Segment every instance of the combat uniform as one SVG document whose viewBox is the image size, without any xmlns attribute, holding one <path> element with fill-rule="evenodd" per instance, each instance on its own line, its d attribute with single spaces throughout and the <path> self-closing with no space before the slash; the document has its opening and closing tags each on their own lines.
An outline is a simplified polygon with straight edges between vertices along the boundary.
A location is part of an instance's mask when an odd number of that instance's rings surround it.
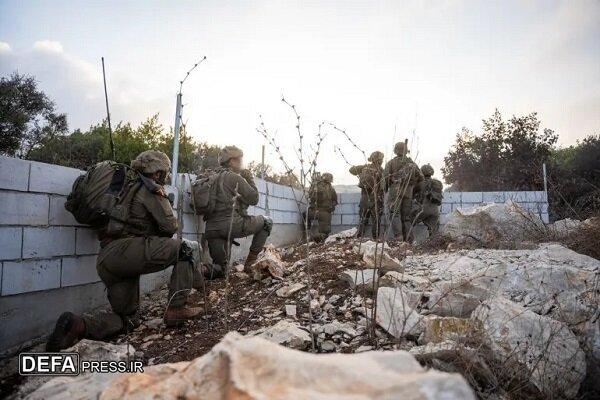
<svg viewBox="0 0 600 400">
<path fill-rule="evenodd" d="M 310 232 L 313 221 L 317 219 L 318 225 L 318 234 L 313 237 L 313 240 L 321 241 L 328 237 L 331 231 L 331 223 L 332 215 L 338 203 L 337 198 L 337 194 L 331 183 L 333 179 L 332 175 L 328 173 L 324 173 L 320 180 L 312 184 L 309 190 L 309 205 L 308 212 L 306 216 L 307 220 L 307 227 Z"/>
<path fill-rule="evenodd" d="M 388 209 L 390 214 L 393 234 L 395 238 L 401 238 L 406 241 L 412 241 L 412 226 L 411 221 L 412 201 L 414 186 L 420 183 L 423 179 L 421 172 L 416 164 L 406 154 L 406 148 L 405 143 L 400 142 L 395 145 L 394 150 L 396 156 L 387 163 L 384 170 L 384 179 L 388 196 Z"/>
<path fill-rule="evenodd" d="M 425 178 L 416 186 L 414 191 L 416 207 L 413 211 L 412 219 L 414 224 L 422 222 L 426 225 L 430 236 L 434 235 L 437 231 L 439 227 L 439 217 L 440 213 L 439 208 L 441 204 L 443 196 L 443 186 L 440 181 L 432 177 L 434 171 L 431 166 L 428 164 L 421 167 L 421 171 Z"/>
<path fill-rule="evenodd" d="M 206 217 L 206 237 L 213 262 L 212 269 L 206 273 L 209 278 L 223 277 L 225 273 L 232 241 L 235 239 L 253 235 L 250 251 L 245 263 L 248 268 L 263 248 L 272 228 L 272 221 L 267 217 L 261 215 L 257 216 L 250 216 L 247 211 L 249 206 L 258 204 L 259 194 L 252 176 L 247 170 L 237 173 L 226 167 L 222 167 L 214 172 L 219 174 L 216 182 L 218 186 L 215 211 Z M 220 156 L 220 162 L 224 164 L 224 156 Z M 233 151 L 234 146 L 228 146 L 229 151 Z M 241 158 L 241 150 L 235 148 L 239 153 Z"/>
<path fill-rule="evenodd" d="M 360 237 L 364 235 L 366 227 L 371 219 L 372 233 L 372 237 L 376 239 L 379 235 L 379 231 L 383 209 L 383 170 L 381 166 L 383 159 L 383 153 L 379 152 L 373 152 L 369 158 L 370 164 L 352 166 L 349 171 L 352 174 L 359 177 L 359 186 L 361 189 L 361 196 L 359 206 L 359 223 L 357 232 L 357 236 Z"/>
<path fill-rule="evenodd" d="M 153 192 L 138 177 L 128 183 L 125 198 L 129 199 L 127 216 L 123 228 L 118 234 L 108 233 L 111 222 L 99 232 L 101 247 L 97 260 L 97 272 L 106 288 L 111 311 L 80 316 L 67 312 L 62 314 L 48 342 L 47 348 L 51 351 L 56 351 L 83 337 L 99 340 L 136 327 L 136 314 L 139 308 L 139 290 L 140 276 L 160 271 L 173 265 L 169 287 L 169 295 L 165 320 L 166 325 L 174 325 L 200 312 L 200 308 L 188 308 L 185 304 L 192 285 L 193 268 L 200 252 L 197 242 L 185 241 L 171 238 L 178 228 L 177 220 L 162 186 L 156 184 Z M 163 163 L 160 167 L 166 174 L 170 166 L 168 158 L 164 153 L 149 151 L 140 154 L 132 163 L 132 169 L 145 173 L 157 172 L 144 167 L 139 161 L 156 161 L 156 155 Z"/>
</svg>

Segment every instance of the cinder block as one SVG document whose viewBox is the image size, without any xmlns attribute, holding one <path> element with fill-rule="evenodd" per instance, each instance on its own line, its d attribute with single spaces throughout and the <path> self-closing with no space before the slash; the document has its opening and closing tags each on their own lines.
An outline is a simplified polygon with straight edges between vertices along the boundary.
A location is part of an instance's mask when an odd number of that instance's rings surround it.
<svg viewBox="0 0 600 400">
<path fill-rule="evenodd" d="M 359 203 L 360 201 L 360 196 L 361 196 L 360 192 L 351 192 L 347 193 L 343 193 L 340 195 L 341 197 L 340 203 L 344 204 L 349 203 Z"/>
<path fill-rule="evenodd" d="M 61 259 L 56 259 L 52 260 L 28 260 L 21 262 L 3 262 L 2 286 L 1 295 L 3 296 L 36 291 L 52 289 L 60 287 L 60 279 Z"/>
<path fill-rule="evenodd" d="M 23 237 L 23 258 L 42 258 L 75 254 L 75 228 L 71 227 L 59 227 L 39 228 L 25 227 Z"/>
<path fill-rule="evenodd" d="M 48 195 L 16 192 L 0 192 L 0 225 L 48 225 L 49 203 Z"/>
<path fill-rule="evenodd" d="M 293 199 L 294 197 L 294 193 L 293 189 L 289 186 L 284 186 L 283 189 L 283 197 L 287 199 Z"/>
<path fill-rule="evenodd" d="M 284 188 L 286 188 L 282 185 L 276 184 L 274 184 L 273 193 L 274 196 L 281 198 L 285 197 L 285 193 Z"/>
<path fill-rule="evenodd" d="M 268 201 L 269 209 L 274 210 L 280 210 L 280 204 L 279 206 L 280 200 L 278 197 L 270 196 L 269 195 Z"/>
<path fill-rule="evenodd" d="M 466 204 L 478 204 L 482 203 L 483 199 L 483 193 L 481 192 L 462 192 L 461 197 L 461 203 Z"/>
<path fill-rule="evenodd" d="M 196 233 L 196 224 L 197 224 L 200 217 L 194 214 L 184 213 L 183 218 L 183 227 L 182 232 L 187 233 Z"/>
<path fill-rule="evenodd" d="M 280 204 L 285 211 L 295 212 L 299 209 L 298 205 L 300 204 L 293 199 L 288 199 L 281 199 Z"/>
<path fill-rule="evenodd" d="M 99 240 L 95 231 L 89 228 L 76 228 L 76 254 L 81 255 L 98 254 L 100 249 Z"/>
<path fill-rule="evenodd" d="M 12 260 L 21 258 L 22 236 L 22 227 L 0 227 L 0 260 Z"/>
<path fill-rule="evenodd" d="M 96 268 L 96 264 L 97 256 L 93 255 L 94 256 L 71 257 L 62 259 L 61 286 L 64 287 L 92 283 L 100 281 Z"/>
<path fill-rule="evenodd" d="M 343 204 L 336 206 L 336 210 L 339 208 L 342 214 L 357 214 L 358 212 L 358 204 L 356 203 L 341 203 Z"/>
<path fill-rule="evenodd" d="M 261 208 L 265 208 L 266 204 L 266 196 L 263 194 L 259 194 L 259 200 L 257 206 Z"/>
<path fill-rule="evenodd" d="M 342 221 L 342 215 L 340 214 L 333 214 L 332 217 L 332 225 L 341 225 Z"/>
<path fill-rule="evenodd" d="M 77 222 L 71 213 L 67 211 L 64 207 L 66 201 L 66 197 L 62 196 L 57 196 L 51 195 L 50 198 L 49 225 L 74 226 L 83 226 Z"/>
<path fill-rule="evenodd" d="M 355 215 L 348 215 L 344 214 L 343 216 L 342 214 L 342 225 L 354 225 L 358 224 L 358 215 L 354 214 Z"/>
<path fill-rule="evenodd" d="M 285 223 L 285 213 L 277 210 L 272 212 L 273 219 L 274 223 L 278 224 Z"/>
<path fill-rule="evenodd" d="M 543 213 L 545 214 L 542 214 L 541 218 L 544 223 L 549 223 L 549 214 L 547 213 Z"/>
<path fill-rule="evenodd" d="M 444 202 L 451 203 L 460 203 L 461 201 L 461 192 L 443 192 L 444 200 Z"/>
<path fill-rule="evenodd" d="M 264 180 L 258 178 L 254 180 L 256 181 L 255 182 L 258 192 L 264 194 L 266 193 L 266 184 Z"/>
<path fill-rule="evenodd" d="M 3 171 L 0 175 L 0 189 L 3 189 L 19 191 L 28 191 L 30 162 L 10 157 L 0 156 L 0 171 Z"/>
<path fill-rule="evenodd" d="M 503 192 L 483 192 L 483 202 L 488 203 L 504 203 L 506 199 L 505 198 L 505 193 Z"/>
<path fill-rule="evenodd" d="M 442 203 L 440 213 L 442 214 L 446 214 L 451 212 L 452 210 L 452 205 L 449 203 Z"/>
<path fill-rule="evenodd" d="M 299 189 L 293 189 L 294 196 L 291 196 L 295 199 L 299 201 L 304 201 L 305 197 L 305 194 L 303 190 Z"/>
<path fill-rule="evenodd" d="M 71 191 L 73 183 L 78 176 L 84 173 L 83 171 L 71 168 L 48 164 L 35 162 L 31 162 L 31 169 L 29 183 L 29 192 L 38 192 L 68 195 Z"/>
<path fill-rule="evenodd" d="M 520 203 L 531 202 L 535 202 L 542 199 L 540 197 L 538 200 L 538 194 L 543 192 L 518 191 L 517 191 L 511 191 L 509 192 L 505 192 L 505 200 L 511 200 L 514 202 Z"/>
</svg>

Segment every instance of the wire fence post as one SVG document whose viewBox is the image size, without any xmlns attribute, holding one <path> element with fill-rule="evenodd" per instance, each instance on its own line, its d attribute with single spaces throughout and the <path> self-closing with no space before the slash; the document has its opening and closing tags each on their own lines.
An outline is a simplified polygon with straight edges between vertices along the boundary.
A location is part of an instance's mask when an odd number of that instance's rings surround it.
<svg viewBox="0 0 600 400">
<path fill-rule="evenodd" d="M 177 95 L 176 104 L 176 108 L 174 130 L 173 154 L 172 161 L 171 184 L 176 187 L 177 184 L 178 174 L 178 167 L 179 145 L 180 126 L 181 116 L 182 94 L 180 91 Z"/>
</svg>

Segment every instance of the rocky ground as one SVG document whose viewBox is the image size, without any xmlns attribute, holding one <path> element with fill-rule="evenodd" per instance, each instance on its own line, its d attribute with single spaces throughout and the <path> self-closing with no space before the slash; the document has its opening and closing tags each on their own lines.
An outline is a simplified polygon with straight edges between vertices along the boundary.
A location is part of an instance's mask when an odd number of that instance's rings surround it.
<svg viewBox="0 0 600 400">
<path fill-rule="evenodd" d="M 229 276 L 229 286 L 222 280 L 206 281 L 206 296 L 200 291 L 194 292 L 189 301 L 206 306 L 206 315 L 178 329 L 164 327 L 162 320 L 167 294 L 166 287 L 142 300 L 142 324 L 132 332 L 115 338 L 112 342 L 120 352 L 143 360 L 145 365 L 160 365 L 152 370 L 158 379 L 183 379 L 189 386 L 189 378 L 177 377 L 202 364 L 199 374 L 206 380 L 206 366 L 226 354 L 238 354 L 239 359 L 260 357 L 227 332 L 235 331 L 247 338 L 259 338 L 308 353 L 366 353 L 362 362 L 369 363 L 382 352 L 391 355 L 409 354 L 421 364 L 412 372 L 439 371 L 460 374 L 477 396 L 484 399 L 551 398 L 593 398 L 598 395 L 600 348 L 600 261 L 573 251 L 559 244 L 526 242 L 505 210 L 494 209 L 491 214 L 452 222 L 450 231 L 419 246 L 412 246 L 402 242 L 377 243 L 352 237 L 352 232 L 342 232 L 321 244 L 297 245 L 271 251 L 255 271 L 243 272 L 235 268 Z M 402 388 L 448 385 L 447 398 L 468 398 L 461 383 L 447 374 L 409 382 Z M 314 362 L 317 370 L 324 367 L 310 358 L 300 362 L 296 356 L 280 355 L 272 348 L 273 358 L 263 360 L 266 366 L 273 362 L 282 368 L 304 368 Z M 305 397 L 306 383 L 290 382 L 286 375 L 278 379 L 286 382 L 287 398 Z M 143 399 L 142 393 L 132 389 L 134 382 L 110 385 L 114 398 L 135 394 Z M 236 389 L 251 393 L 251 376 L 237 383 Z M 320 377 L 312 376 L 310 385 L 320 399 L 325 392 L 317 383 Z M 190 395 L 186 385 L 183 392 L 172 393 L 173 386 L 160 386 L 173 397 Z M 244 367 L 233 364 L 228 372 L 244 376 Z M 73 393 L 75 386 L 59 389 L 55 386 L 50 393 Z M 20 383 L 23 396 L 36 386 Z M 49 397 L 43 386 L 32 398 Z M 402 393 L 381 383 L 389 395 Z M 355 375 L 347 377 L 353 385 L 360 379 Z M 374 393 L 367 390 L 362 398 L 372 398 Z M 262 342 L 253 342 L 253 349 L 262 348 Z M 507 249 L 492 249 L 492 243 Z M 335 395 L 344 397 L 342 388 Z M 339 382 L 347 375 L 342 370 Z"/>
</svg>

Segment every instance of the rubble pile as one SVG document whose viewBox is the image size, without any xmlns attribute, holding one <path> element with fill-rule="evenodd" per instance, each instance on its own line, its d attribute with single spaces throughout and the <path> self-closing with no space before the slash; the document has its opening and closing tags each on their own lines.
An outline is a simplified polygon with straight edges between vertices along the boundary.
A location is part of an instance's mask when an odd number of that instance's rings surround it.
<svg viewBox="0 0 600 400">
<path fill-rule="evenodd" d="M 229 289 L 223 280 L 207 282 L 206 314 L 201 320 L 189 322 L 183 329 L 167 329 L 162 322 L 165 293 L 159 293 L 143 301 L 142 324 L 132 332 L 114 339 L 117 344 L 132 344 L 146 365 L 158 365 L 142 375 L 122 376 L 109 383 L 97 383 L 103 398 L 132 397 L 144 398 L 158 390 L 166 398 L 192 397 L 197 393 L 214 393 L 216 399 L 235 392 L 234 398 L 271 398 L 276 391 L 279 398 L 347 398 L 350 393 L 356 398 L 438 398 L 435 394 L 444 392 L 447 399 L 473 398 L 470 390 L 456 373 L 460 373 L 480 398 L 532 397 L 576 398 L 584 382 L 599 382 L 600 338 L 600 261 L 555 244 L 545 243 L 521 250 L 482 249 L 440 250 L 421 254 L 407 243 L 379 243 L 355 238 L 347 231 L 329 238 L 326 243 L 301 244 L 282 249 L 269 248 L 259 259 L 262 267 L 253 269 L 253 276 L 240 272 L 231 273 Z M 361 353 L 320 358 L 308 353 Z M 34 398 L 49 398 L 48 382 Z M 203 293 L 194 293 L 192 300 L 203 303 Z M 306 352 L 285 351 L 283 347 Z M 495 227 L 488 232 L 503 232 Z M 83 376 L 78 384 L 87 384 Z M 474 229 L 471 221 L 464 223 Z"/>
</svg>

